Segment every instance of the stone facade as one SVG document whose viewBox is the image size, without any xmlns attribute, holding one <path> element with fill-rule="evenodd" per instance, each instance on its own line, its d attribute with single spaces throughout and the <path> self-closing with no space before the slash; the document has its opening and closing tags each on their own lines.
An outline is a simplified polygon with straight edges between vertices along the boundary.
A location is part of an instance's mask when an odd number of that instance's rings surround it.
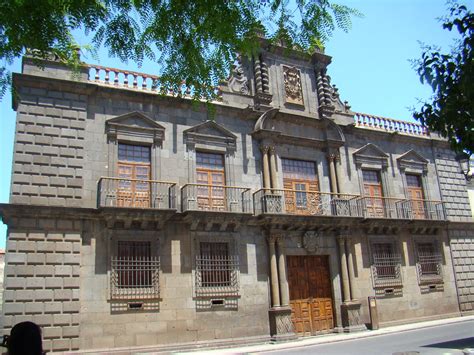
<svg viewBox="0 0 474 355">
<path fill-rule="evenodd" d="M 417 125 L 353 112 L 347 102 L 342 102 L 326 71 L 331 58 L 319 51 L 310 56 L 279 47 L 266 46 L 259 56 L 239 59 L 227 83 L 222 84 L 212 113 L 182 93 L 158 94 L 156 78 L 143 74 L 85 65 L 79 73 L 72 73 L 59 62 L 45 62 L 44 69 L 36 68 L 31 58 L 24 57 L 22 73 L 12 77 L 18 93 L 14 106 L 18 113 L 10 204 L 0 205 L 1 216 L 8 225 L 3 322 L 5 333 L 18 321 L 33 320 L 43 328 L 45 348 L 52 351 L 133 347 L 248 338 L 262 340 L 280 340 L 332 331 L 358 331 L 371 324 L 367 297 L 376 296 L 379 321 L 384 325 L 453 316 L 473 311 L 473 230 L 464 178 L 446 141 Z"/>
</svg>

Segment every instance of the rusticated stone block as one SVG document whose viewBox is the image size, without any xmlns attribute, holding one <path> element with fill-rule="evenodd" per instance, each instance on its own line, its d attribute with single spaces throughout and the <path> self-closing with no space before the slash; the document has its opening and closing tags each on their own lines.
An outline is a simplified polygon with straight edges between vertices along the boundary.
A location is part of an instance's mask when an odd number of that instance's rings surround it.
<svg viewBox="0 0 474 355">
<path fill-rule="evenodd" d="M 37 254 L 29 253 L 27 256 L 27 262 L 29 265 L 33 265 L 37 264 L 40 265 L 45 264 L 46 258 L 45 254 L 41 253 Z M 38 269 L 35 271 L 38 272 Z"/>
<path fill-rule="evenodd" d="M 3 311 L 5 315 L 9 315 L 22 314 L 24 313 L 24 303 L 17 303 L 6 302 L 3 306 Z"/>
</svg>

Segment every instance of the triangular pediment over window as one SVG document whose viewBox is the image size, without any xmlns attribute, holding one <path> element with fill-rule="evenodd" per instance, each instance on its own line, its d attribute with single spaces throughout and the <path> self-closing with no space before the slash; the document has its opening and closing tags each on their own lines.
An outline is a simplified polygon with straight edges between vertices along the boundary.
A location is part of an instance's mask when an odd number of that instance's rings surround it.
<svg viewBox="0 0 474 355">
<path fill-rule="evenodd" d="M 388 155 L 380 148 L 372 143 L 368 143 L 353 153 L 354 158 L 356 165 L 364 165 L 376 167 L 384 167 L 388 166 Z"/>
<path fill-rule="evenodd" d="M 400 169 L 405 170 L 409 170 L 426 172 L 428 168 L 428 160 L 415 151 L 410 149 L 409 151 L 405 153 L 398 158 L 397 159 Z"/>
<path fill-rule="evenodd" d="M 237 136 L 221 125 L 213 121 L 207 121 L 202 123 L 188 129 L 184 131 L 184 135 L 186 144 L 191 145 L 202 145 L 217 146 L 235 149 L 236 146 Z"/>
<path fill-rule="evenodd" d="M 113 118 L 106 121 L 106 132 L 109 137 L 124 141 L 137 141 L 145 143 L 155 143 L 162 142 L 164 139 L 165 128 L 143 113 L 136 111 Z"/>
</svg>

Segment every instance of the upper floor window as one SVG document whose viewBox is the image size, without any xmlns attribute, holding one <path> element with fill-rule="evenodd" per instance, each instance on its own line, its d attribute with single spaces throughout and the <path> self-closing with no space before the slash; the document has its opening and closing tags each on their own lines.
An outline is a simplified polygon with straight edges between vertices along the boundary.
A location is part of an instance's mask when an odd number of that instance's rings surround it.
<svg viewBox="0 0 474 355">
<path fill-rule="evenodd" d="M 321 206 L 320 202 L 321 198 L 319 192 L 319 184 L 316 171 L 316 166 L 315 162 L 309 161 L 286 159 L 282 158 L 283 179 L 285 192 L 285 203 L 286 211 L 290 213 L 303 214 L 318 214 L 321 210 Z"/>
<path fill-rule="evenodd" d="M 376 170 L 366 170 L 362 170 L 364 192 L 365 210 L 366 214 L 370 217 L 385 217 L 385 208 L 383 199 L 381 178 L 380 177 L 380 172 Z"/>
<path fill-rule="evenodd" d="M 158 257 L 152 254 L 151 241 L 118 241 L 116 255 L 113 256 L 111 262 L 111 299 L 146 299 L 159 297 L 159 273 L 160 265 Z"/>
<path fill-rule="evenodd" d="M 151 161 L 150 146 L 145 146 L 124 144 L 120 143 L 118 150 L 118 171 L 119 183 L 117 197 L 117 205 L 120 207 L 139 207 L 146 208 L 150 206 L 150 189 L 151 167 Z"/>
<path fill-rule="evenodd" d="M 422 185 L 422 180 L 420 175 L 412 174 L 406 174 L 407 190 L 409 200 L 409 207 L 411 212 L 411 216 L 416 219 L 426 219 L 426 209 L 423 190 Z"/>
<path fill-rule="evenodd" d="M 198 208 L 208 210 L 225 210 L 225 180 L 224 157 L 222 154 L 203 152 L 196 152 L 196 158 L 197 192 Z"/>
</svg>

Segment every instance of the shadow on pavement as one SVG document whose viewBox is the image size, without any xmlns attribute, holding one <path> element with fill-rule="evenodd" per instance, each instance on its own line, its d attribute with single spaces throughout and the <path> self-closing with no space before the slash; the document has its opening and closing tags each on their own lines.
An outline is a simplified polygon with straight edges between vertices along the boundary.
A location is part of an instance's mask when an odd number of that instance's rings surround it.
<svg viewBox="0 0 474 355">
<path fill-rule="evenodd" d="M 444 342 L 431 344 L 422 346 L 423 347 L 443 348 L 450 349 L 456 349 L 461 350 L 465 348 L 474 348 L 474 337 L 470 337 L 468 338 L 460 339 Z"/>
</svg>

